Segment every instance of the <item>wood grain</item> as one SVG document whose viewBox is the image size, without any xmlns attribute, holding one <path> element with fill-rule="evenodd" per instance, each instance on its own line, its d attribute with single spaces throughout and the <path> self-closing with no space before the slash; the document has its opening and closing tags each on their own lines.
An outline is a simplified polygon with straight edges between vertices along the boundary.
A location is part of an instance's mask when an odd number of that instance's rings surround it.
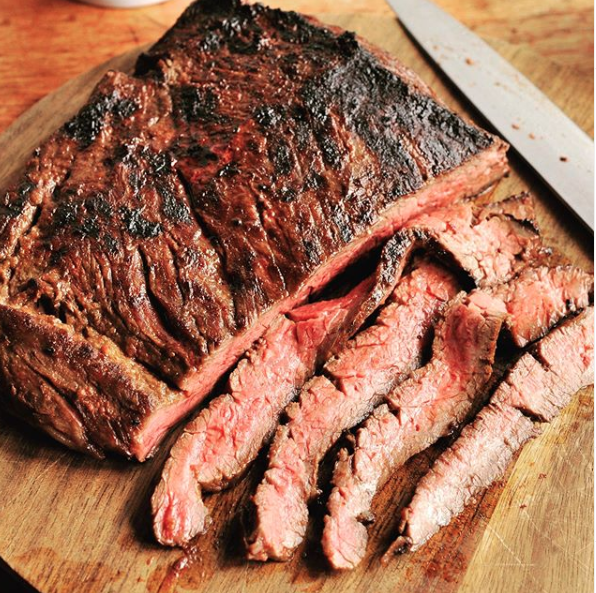
<svg viewBox="0 0 596 593">
<path fill-rule="evenodd" d="M 378 520 L 372 527 L 369 554 L 360 569 L 344 574 L 330 574 L 322 561 L 319 544 L 323 505 L 313 504 L 313 520 L 306 543 L 290 564 L 249 564 L 242 559 L 242 529 L 247 501 L 263 470 L 262 456 L 239 486 L 207 499 L 215 521 L 210 533 L 197 543 L 195 563 L 177 576 L 171 567 L 182 555 L 180 551 L 163 549 L 153 542 L 150 531 L 148 500 L 168 447 L 166 443 L 156 458 L 142 465 L 115 459 L 99 462 L 74 454 L 13 420 L 0 417 L 0 557 L 43 593 L 64 593 L 72 591 L 122 593 L 189 591 L 214 592 L 330 592 L 347 591 L 460 592 L 523 591 L 573 592 L 593 590 L 592 494 L 593 390 L 584 390 L 543 435 L 522 452 L 507 482 L 498 483 L 417 554 L 399 557 L 385 569 L 377 561 L 395 530 L 399 508 L 409 499 L 416 481 L 437 454 L 437 447 L 415 458 L 388 483 L 373 507 Z M 20 118 L 0 138 L 0 187 L 22 166 L 28 152 L 82 103 L 105 66 L 69 82 Z M 513 173 L 495 189 L 496 200 L 530 186 L 537 195 L 540 225 L 546 240 L 587 270 L 592 268 L 591 240 L 525 167 L 512 155 Z M 527 48 L 517 48 L 503 41 L 494 45 L 588 131 L 593 127 L 590 80 L 554 63 L 539 59 Z M 456 93 L 428 64 L 391 17 L 356 14 L 347 16 L 324 13 L 321 19 L 356 31 L 395 54 L 421 74 L 453 108 L 473 116 Z M 110 67 L 127 68 L 134 60 L 135 52 L 111 62 Z"/>
</svg>

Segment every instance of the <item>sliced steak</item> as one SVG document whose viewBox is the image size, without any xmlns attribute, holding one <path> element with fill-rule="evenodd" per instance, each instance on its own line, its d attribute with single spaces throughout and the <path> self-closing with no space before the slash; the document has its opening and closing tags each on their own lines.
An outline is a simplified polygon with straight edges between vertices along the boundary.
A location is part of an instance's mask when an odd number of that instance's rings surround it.
<svg viewBox="0 0 596 593">
<path fill-rule="evenodd" d="M 536 226 L 533 200 L 528 192 L 497 202 L 481 207 L 468 203 L 457 204 L 445 209 L 438 209 L 415 217 L 408 221 L 405 226 L 411 228 L 423 229 L 435 237 L 444 250 L 453 256 L 457 265 L 468 273 L 479 288 L 507 281 L 514 276 L 530 262 L 540 259 L 546 251 L 540 240 Z"/>
<path fill-rule="evenodd" d="M 315 302 L 300 307 L 281 317 L 248 352 L 230 376 L 226 393 L 217 397 L 189 424 L 173 446 L 152 499 L 153 526 L 157 540 L 164 545 L 182 545 L 207 528 L 207 509 L 203 503 L 202 491 L 212 492 L 224 488 L 243 472 L 275 430 L 281 413 L 299 389 L 331 352 L 341 346 L 354 330 L 387 297 L 399 279 L 412 251 L 418 247 L 418 241 L 411 233 L 405 232 L 393 237 L 382 251 L 380 262 L 374 274 L 340 298 Z"/>
<path fill-rule="evenodd" d="M 432 282 L 428 282 L 424 295 L 418 293 L 417 299 L 431 298 L 432 312 L 423 307 L 412 297 L 410 285 L 404 285 L 403 299 L 395 311 L 400 317 L 391 318 L 386 325 L 394 347 L 388 349 L 385 342 L 379 342 L 374 327 L 355 338 L 341 355 L 326 364 L 322 375 L 314 378 L 305 388 L 298 404 L 289 408 L 290 422 L 279 430 L 270 454 L 270 466 L 255 496 L 257 526 L 250 540 L 249 557 L 260 560 L 288 558 L 304 536 L 307 520 L 307 500 L 315 493 L 318 463 L 328 449 L 344 430 L 351 428 L 369 414 L 395 382 L 420 364 L 420 357 L 427 329 L 438 309 L 449 296 L 448 292 L 434 293 Z M 536 231 L 525 222 L 534 218 L 532 199 L 525 195 L 511 198 L 491 207 L 478 207 L 471 204 L 463 204 L 437 209 L 433 220 L 420 217 L 418 225 L 408 225 L 412 231 L 431 236 L 449 259 L 465 266 L 464 270 L 485 286 L 501 272 L 506 278 L 514 274 L 524 262 L 542 251 L 542 245 Z M 494 266 L 495 275 L 479 274 L 477 256 L 502 262 Z M 482 247 L 484 241 L 498 250 L 494 254 Z"/>
<path fill-rule="evenodd" d="M 269 468 L 254 497 L 257 513 L 257 529 L 250 539 L 249 556 L 254 559 L 288 559 L 303 537 L 307 520 L 306 502 L 316 489 L 316 470 L 319 460 L 344 429 L 356 423 L 366 415 L 400 376 L 419 365 L 421 354 L 429 338 L 428 331 L 440 307 L 457 291 L 458 285 L 454 277 L 442 267 L 429 262 L 423 262 L 401 281 L 386 307 L 382 309 L 374 325 L 366 329 L 350 341 L 344 350 L 325 365 L 325 375 L 318 376 L 305 385 L 298 404 L 291 404 L 287 411 L 291 422 L 279 428 L 269 458 Z M 367 376 L 368 364 L 378 371 Z M 326 376 L 332 377 L 340 386 L 339 390 Z"/>
<path fill-rule="evenodd" d="M 345 449 L 340 452 L 333 479 L 334 488 L 328 502 L 329 513 L 325 520 L 323 548 L 332 566 L 339 569 L 349 569 L 357 565 L 364 556 L 367 542 L 366 522 L 371 519 L 371 505 L 374 497 L 391 473 L 410 457 L 436 440 L 452 425 L 458 425 L 469 410 L 474 396 L 482 390 L 484 382 L 466 383 L 467 379 L 461 376 L 462 382 L 458 383 L 454 380 L 454 372 L 445 370 L 434 373 L 429 365 L 431 378 L 448 381 L 446 386 L 437 385 L 439 398 L 428 397 L 417 375 L 398 387 L 396 392 L 388 398 L 389 406 L 380 406 L 357 434 L 354 455 L 349 455 Z M 502 303 L 502 310 L 507 312 L 505 323 L 517 343 L 538 338 L 571 312 L 588 305 L 593 288 L 592 276 L 572 266 L 549 267 L 544 265 L 534 268 L 526 268 L 511 282 L 494 287 L 490 292 L 493 298 Z M 415 397 L 419 388 L 425 404 L 404 405 L 403 401 Z M 435 348 L 441 353 L 443 347 L 439 345 Z M 457 399 L 449 399 L 450 394 Z M 458 410 L 458 402 L 463 404 Z"/>
<path fill-rule="evenodd" d="M 355 567 L 365 554 L 368 532 L 363 522 L 370 519 L 372 500 L 378 489 L 395 469 L 411 457 L 450 432 L 454 426 L 463 421 L 478 395 L 482 391 L 491 375 L 498 337 L 506 312 L 502 302 L 481 291 L 476 291 L 467 296 L 462 294 L 451 304 L 438 328 L 433 345 L 433 355 L 430 362 L 397 387 L 388 397 L 389 405 L 381 405 L 359 430 L 354 456 L 349 458 L 344 450 L 341 455 L 334 474 L 334 488 L 328 502 L 329 513 L 325 518 L 325 526 L 322 543 L 325 554 L 334 568 L 346 569 Z"/>
<path fill-rule="evenodd" d="M 96 331 L 130 359 L 130 376 L 136 363 L 179 390 L 153 405 L 132 410 L 143 429 L 128 426 L 126 439 L 113 447 L 143 460 L 173 424 L 197 405 L 217 381 L 278 317 L 300 304 L 363 253 L 380 244 L 414 215 L 479 193 L 506 173 L 505 143 L 460 118 L 445 107 L 416 76 L 393 59 L 353 36 L 298 15 L 231 0 L 194 2 L 169 32 L 138 61 L 135 76 L 109 72 L 80 112 L 36 151 L 20 180 L 0 198 L 0 292 L 7 306 L 27 308 L 33 314 L 54 316 L 79 335 Z M 100 392 L 108 407 L 119 408 L 116 392 Z M 83 382 L 82 365 L 73 360 L 78 382 Z M 85 418 L 81 420 L 88 436 L 96 433 Z M 24 389 L 9 383 L 3 386 L 10 399 L 11 389 Z M 68 394 L 56 392 L 46 403 Z M 45 406 L 39 396 L 29 399 Z"/>
<path fill-rule="evenodd" d="M 466 426 L 455 443 L 439 457 L 427 475 L 420 480 L 411 503 L 402 513 L 401 535 L 391 547 L 387 554 L 403 549 L 417 550 L 442 527 L 448 525 L 475 496 L 504 474 L 515 454 L 527 440 L 539 434 L 541 429 L 532 420 L 550 420 L 564 408 L 577 390 L 594 382 L 594 312 L 591 306 L 584 312 L 555 329 L 519 360 L 494 394 L 490 402 L 478 415 L 472 424 Z"/>
<path fill-rule="evenodd" d="M 506 325 L 516 346 L 523 347 L 545 335 L 556 323 L 570 314 L 587 307 L 593 294 L 593 276 L 576 267 L 570 265 L 553 267 L 544 265 L 536 267 L 529 267 L 523 270 L 514 282 L 498 285 L 492 293 L 505 302 L 508 314 Z"/>
</svg>

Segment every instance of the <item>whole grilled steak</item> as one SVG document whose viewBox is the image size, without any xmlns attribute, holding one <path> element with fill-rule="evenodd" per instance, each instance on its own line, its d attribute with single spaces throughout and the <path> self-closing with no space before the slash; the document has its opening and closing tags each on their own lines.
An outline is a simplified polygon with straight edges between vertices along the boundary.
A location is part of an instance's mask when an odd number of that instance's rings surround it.
<svg viewBox="0 0 596 593">
<path fill-rule="evenodd" d="M 321 374 L 313 378 L 303 389 L 299 401 L 288 408 L 289 422 L 278 429 L 269 456 L 269 468 L 255 494 L 256 526 L 251 536 L 248 551 L 250 558 L 288 560 L 305 535 L 308 518 L 307 501 L 316 494 L 318 465 L 324 454 L 343 432 L 363 420 L 398 381 L 420 365 L 422 352 L 437 313 L 449 298 L 455 294 L 456 285 L 426 266 L 421 271 L 416 270 L 398 285 L 390 304 L 379 316 L 378 324 L 357 335 L 338 356 L 327 361 Z M 509 278 L 543 251 L 539 237 L 532 226 L 525 225 L 535 217 L 530 196 L 518 196 L 488 207 L 478 207 L 468 203 L 435 210 L 432 215 L 416 217 L 408 225 L 434 239 L 449 259 L 456 263 L 479 284 L 489 286 L 496 280 Z M 462 375 L 462 381 L 471 377 Z"/>
<path fill-rule="evenodd" d="M 333 479 L 334 487 L 328 502 L 329 513 L 325 520 L 323 548 L 332 566 L 339 569 L 353 569 L 362 559 L 366 550 L 367 532 L 364 523 L 370 521 L 372 499 L 389 475 L 413 455 L 424 449 L 463 421 L 483 389 L 492 371 L 491 364 L 465 354 L 469 351 L 477 355 L 482 353 L 476 345 L 479 340 L 490 340 L 489 324 L 476 326 L 476 332 L 464 332 L 466 326 L 460 321 L 459 335 L 456 340 L 444 340 L 435 347 L 439 354 L 439 359 L 403 383 L 387 399 L 389 405 L 381 405 L 357 433 L 354 454 L 349 456 L 345 449 L 340 452 Z M 550 267 L 543 265 L 524 269 L 513 281 L 495 287 L 490 294 L 476 293 L 476 299 L 481 298 L 504 314 L 506 327 L 517 342 L 537 339 L 567 315 L 588 305 L 593 284 L 592 276 L 573 266 Z M 481 319 L 473 311 L 464 311 L 471 321 Z M 493 334 L 492 347 L 496 345 L 497 334 Z M 455 354 L 445 360 L 450 348 Z"/>
<path fill-rule="evenodd" d="M 202 400 L 217 380 L 279 315 L 295 307 L 357 257 L 385 239 L 414 215 L 480 192 L 506 172 L 505 144 L 450 112 L 417 77 L 393 59 L 350 34 L 324 27 L 312 19 L 234 0 L 203 0 L 190 5 L 174 27 L 138 61 L 135 74 L 108 73 L 81 111 L 35 152 L 21 179 L 0 198 L 0 259 L 3 326 L 9 329 L 0 342 L 4 403 L 18 414 L 74 447 L 98 454 L 110 449 L 142 460 L 149 455 L 168 429 Z M 92 361 L 111 372 L 90 381 Z M 70 387 L 63 381 L 52 381 L 68 369 L 70 386 L 90 384 L 88 389 Z"/>
<path fill-rule="evenodd" d="M 567 405 L 575 392 L 584 386 L 592 384 L 594 379 L 594 311 L 592 306 L 582 313 L 568 321 L 541 340 L 531 351 L 522 356 L 493 395 L 490 402 L 464 430 L 455 443 L 440 456 L 427 475 L 420 480 L 411 503 L 402 513 L 401 535 L 389 549 L 386 558 L 393 552 L 407 549 L 416 550 L 461 512 L 472 498 L 504 474 L 514 455 L 528 439 L 538 435 L 541 431 L 534 421 L 550 421 Z"/>
</svg>

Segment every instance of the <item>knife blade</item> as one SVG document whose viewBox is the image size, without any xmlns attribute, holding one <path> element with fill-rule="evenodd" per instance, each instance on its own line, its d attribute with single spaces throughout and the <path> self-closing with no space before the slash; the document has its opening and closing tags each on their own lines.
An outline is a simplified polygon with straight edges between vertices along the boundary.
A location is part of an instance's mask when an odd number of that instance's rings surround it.
<svg viewBox="0 0 596 593">
<path fill-rule="evenodd" d="M 450 15 L 428 0 L 387 0 L 402 24 L 422 48 L 474 106 L 530 165 L 560 198 L 593 232 L 594 228 L 594 141 L 527 79 L 485 42 Z"/>
</svg>

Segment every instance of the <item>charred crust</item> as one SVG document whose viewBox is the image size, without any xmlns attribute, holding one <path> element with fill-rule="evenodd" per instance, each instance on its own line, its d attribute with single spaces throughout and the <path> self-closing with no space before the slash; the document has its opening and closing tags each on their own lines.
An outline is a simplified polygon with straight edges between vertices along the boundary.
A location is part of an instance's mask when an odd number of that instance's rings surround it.
<svg viewBox="0 0 596 593">
<path fill-rule="evenodd" d="M 121 120 L 129 117 L 138 109 L 138 105 L 135 101 L 125 98 L 120 98 L 117 92 L 109 94 L 101 94 L 93 100 L 85 105 L 77 114 L 63 126 L 64 132 L 77 141 L 82 148 L 86 148 L 92 144 L 106 124 L 106 119 L 110 114 L 114 117 Z"/>
<path fill-rule="evenodd" d="M 209 88 L 203 89 L 191 85 L 187 85 L 175 89 L 172 91 L 175 109 L 188 123 L 207 122 L 223 123 L 224 119 L 218 112 L 219 102 L 218 96 L 213 89 Z"/>
<path fill-rule="evenodd" d="M 218 161 L 218 156 L 207 147 L 198 144 L 194 144 L 187 148 L 185 152 L 186 156 L 192 158 L 195 164 L 201 167 L 207 166 Z"/>
<path fill-rule="evenodd" d="M 11 218 L 17 218 L 22 214 L 29 199 L 31 193 L 35 187 L 34 184 L 26 180 L 18 188 L 16 192 L 16 197 L 12 198 L 11 194 L 7 191 L 4 195 L 0 207 L 0 216 L 5 216 Z"/>
<path fill-rule="evenodd" d="M 337 45 L 340 55 L 345 58 L 349 59 L 355 56 L 358 51 L 360 50 L 360 46 L 356 38 L 355 33 L 351 32 L 346 32 L 337 37 Z"/>
<path fill-rule="evenodd" d="M 232 161 L 222 167 L 217 173 L 217 177 L 223 178 L 227 178 L 235 176 L 239 173 L 239 167 L 238 162 Z"/>
<path fill-rule="evenodd" d="M 134 72 L 136 76 L 143 76 L 151 74 L 154 79 L 158 81 L 164 81 L 164 73 L 158 68 L 159 63 L 167 59 L 167 55 L 162 53 L 157 53 L 149 52 L 151 53 L 142 52 L 137 59 Z"/>
<path fill-rule="evenodd" d="M 296 200 L 298 193 L 293 187 L 283 186 L 276 194 L 276 198 L 280 201 L 286 203 L 290 203 Z"/>
<path fill-rule="evenodd" d="M 184 223 L 189 224 L 192 220 L 192 215 L 187 205 L 184 201 L 177 199 L 176 194 L 174 190 L 169 183 L 164 181 L 157 184 L 157 189 L 163 199 L 161 209 L 165 218 L 175 223 Z"/>
<path fill-rule="evenodd" d="M 122 206 L 119 210 L 120 215 L 125 226 L 126 231 L 133 237 L 143 239 L 147 239 L 157 237 L 162 231 L 161 223 L 156 222 L 152 222 L 145 218 L 142 213 L 142 209 L 138 209 Z"/>
<path fill-rule="evenodd" d="M 173 156 L 167 151 L 161 151 L 157 152 L 149 150 L 143 150 L 142 154 L 145 158 L 154 176 L 158 177 L 165 173 L 172 171 L 173 165 Z"/>
<path fill-rule="evenodd" d="M 86 208 L 88 212 L 101 216 L 105 218 L 111 218 L 114 212 L 113 208 L 106 198 L 102 194 L 97 194 L 94 196 L 86 199 L 84 203 Z"/>
<path fill-rule="evenodd" d="M 304 185 L 305 189 L 310 190 L 316 190 L 322 188 L 325 184 L 325 177 L 316 171 L 311 171 L 306 178 Z"/>
<path fill-rule="evenodd" d="M 260 105 L 254 112 L 254 117 L 257 123 L 264 129 L 266 129 L 276 125 L 281 121 L 283 114 L 279 106 L 265 105 Z"/>
<path fill-rule="evenodd" d="M 221 47 L 222 39 L 220 35 L 214 31 L 208 31 L 202 39 L 198 41 L 197 48 L 201 51 L 207 53 L 212 53 L 216 52 Z"/>
<path fill-rule="evenodd" d="M 292 171 L 293 163 L 292 151 L 286 142 L 282 138 L 278 137 L 275 142 L 271 147 L 269 151 L 269 156 L 273 164 L 275 173 L 280 176 L 286 176 Z"/>
<path fill-rule="evenodd" d="M 327 29 L 314 25 L 301 15 L 293 11 L 282 11 L 278 9 L 266 10 L 269 22 L 280 31 L 280 36 L 285 42 L 295 44 L 307 44 L 328 46 L 334 42 L 335 36 Z"/>
<path fill-rule="evenodd" d="M 332 137 L 327 132 L 319 132 L 317 136 L 323 157 L 324 161 L 332 168 L 338 168 L 341 163 L 342 155 L 338 146 Z"/>
<path fill-rule="evenodd" d="M 308 259 L 311 263 L 316 265 L 320 263 L 322 254 L 318 242 L 313 241 L 306 238 L 303 238 L 302 242 L 304 249 L 305 254 Z"/>
<path fill-rule="evenodd" d="M 76 202 L 66 201 L 59 204 L 54 211 L 52 218 L 53 225 L 56 230 L 63 229 L 63 228 L 73 226 L 77 220 L 78 216 L 79 206 Z"/>
<path fill-rule="evenodd" d="M 106 232 L 103 236 L 103 242 L 106 249 L 109 254 L 114 255 L 118 253 L 120 249 L 120 244 L 116 238 Z"/>
</svg>

